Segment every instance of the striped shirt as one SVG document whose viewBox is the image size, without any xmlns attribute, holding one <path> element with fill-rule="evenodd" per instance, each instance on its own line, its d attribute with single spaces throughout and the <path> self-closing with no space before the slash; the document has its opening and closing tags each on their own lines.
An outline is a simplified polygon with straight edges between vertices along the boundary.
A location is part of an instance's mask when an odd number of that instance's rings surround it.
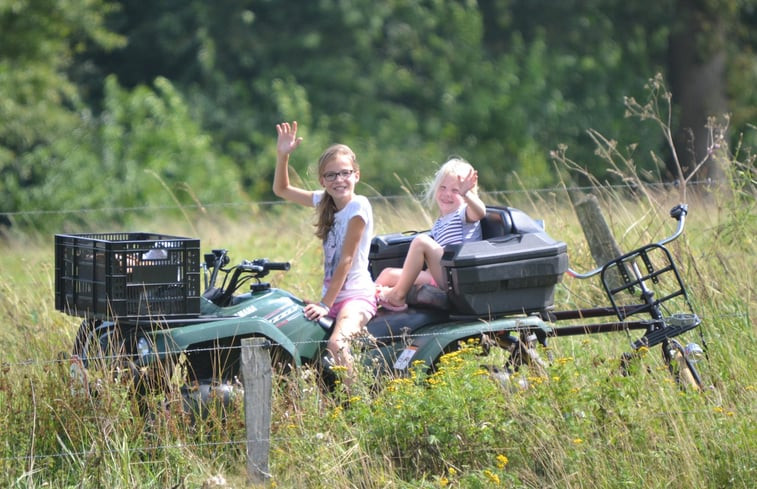
<svg viewBox="0 0 757 489">
<path fill-rule="evenodd" d="M 430 235 L 440 246 L 444 246 L 458 244 L 469 241 L 482 240 L 480 221 L 468 222 L 466 216 L 467 205 L 464 204 L 456 210 L 445 215 L 436 220 L 431 230 Z"/>
</svg>

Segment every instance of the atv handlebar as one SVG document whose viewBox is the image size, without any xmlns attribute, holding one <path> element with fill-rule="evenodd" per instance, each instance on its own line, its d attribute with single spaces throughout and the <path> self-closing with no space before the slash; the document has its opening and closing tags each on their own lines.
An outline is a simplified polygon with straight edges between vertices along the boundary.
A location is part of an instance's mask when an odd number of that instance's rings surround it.
<svg viewBox="0 0 757 489">
<path fill-rule="evenodd" d="M 260 277 L 265 276 L 268 271 L 276 270 L 287 271 L 290 269 L 290 262 L 273 262 L 266 259 L 257 259 L 252 261 L 244 260 L 236 267 L 243 271 L 247 271 L 255 273 Z"/>
<path fill-rule="evenodd" d="M 670 216 L 678 221 L 677 229 L 672 235 L 657 242 L 655 244 L 662 246 L 678 238 L 683 232 L 685 224 L 685 220 L 688 210 L 688 204 L 679 204 L 672 208 L 669 214 Z M 580 279 L 584 279 L 592 277 L 600 273 L 604 269 L 604 265 L 584 273 L 580 273 L 568 267 L 567 273 L 569 276 Z"/>
<path fill-rule="evenodd" d="M 250 280 L 258 281 L 253 287 L 262 287 L 260 279 L 275 270 L 286 271 L 290 270 L 290 262 L 272 262 L 266 258 L 251 260 L 244 260 L 239 264 L 229 268 L 224 267 L 229 264 L 228 249 L 215 249 L 210 253 L 206 254 L 203 266 L 205 273 L 205 290 L 215 289 L 213 302 L 224 303 L 230 299 L 240 286 Z M 220 289 L 216 289 L 216 284 L 220 272 L 226 274 Z"/>
<path fill-rule="evenodd" d="M 290 263 L 288 262 L 270 262 L 266 260 L 266 266 L 268 270 L 275 270 L 288 271 L 290 268 Z"/>
</svg>

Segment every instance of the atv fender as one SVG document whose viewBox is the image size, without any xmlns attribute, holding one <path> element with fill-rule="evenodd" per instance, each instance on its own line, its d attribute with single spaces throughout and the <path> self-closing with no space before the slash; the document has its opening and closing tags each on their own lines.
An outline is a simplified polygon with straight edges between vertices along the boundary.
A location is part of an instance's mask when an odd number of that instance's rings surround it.
<svg viewBox="0 0 757 489">
<path fill-rule="evenodd" d="M 295 366 L 300 367 L 301 359 L 295 344 L 286 336 L 272 322 L 259 318 L 224 318 L 176 328 L 156 331 L 152 333 L 156 349 L 161 354 L 176 354 L 189 349 L 192 345 L 223 340 L 237 342 L 244 338 L 251 337 L 264 337 L 285 350 L 291 357 Z"/>
<path fill-rule="evenodd" d="M 429 367 L 433 365 L 441 355 L 457 348 L 458 342 L 488 333 L 527 332 L 540 332 L 548 336 L 552 330 L 540 317 L 535 316 L 501 319 L 491 321 L 473 321 L 469 323 L 446 323 L 423 329 L 422 334 L 417 336 L 399 355 L 393 367 L 398 370 L 405 370 L 416 361 L 422 361 Z"/>
</svg>

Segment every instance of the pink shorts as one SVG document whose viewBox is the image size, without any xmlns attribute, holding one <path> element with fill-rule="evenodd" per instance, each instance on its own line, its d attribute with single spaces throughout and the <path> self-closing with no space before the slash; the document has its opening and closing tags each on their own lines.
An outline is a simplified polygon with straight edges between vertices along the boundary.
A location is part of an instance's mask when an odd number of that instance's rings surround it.
<svg viewBox="0 0 757 489">
<path fill-rule="evenodd" d="M 356 304 L 356 310 L 366 315 L 369 319 L 376 315 L 377 309 L 377 305 L 375 296 L 356 296 L 336 303 L 331 307 L 327 316 L 332 318 L 336 318 L 343 307 L 348 303 Z"/>
</svg>

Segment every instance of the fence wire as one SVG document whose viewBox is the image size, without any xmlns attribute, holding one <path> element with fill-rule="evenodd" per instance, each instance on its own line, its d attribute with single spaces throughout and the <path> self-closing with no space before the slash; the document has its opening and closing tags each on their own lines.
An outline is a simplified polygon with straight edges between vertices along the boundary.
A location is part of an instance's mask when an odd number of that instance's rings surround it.
<svg viewBox="0 0 757 489">
<path fill-rule="evenodd" d="M 41 209 L 10 211 L 0 211 L 0 217 L 10 218 L 14 217 L 56 215 L 114 213 L 124 213 L 135 212 L 202 209 L 246 208 L 252 205 L 268 207 L 273 207 L 281 205 L 294 205 L 289 202 L 280 200 L 263 200 L 265 201 L 198 203 L 182 205 L 175 204 L 159 206 L 155 205 L 120 207 L 81 208 L 71 209 Z M 585 186 L 557 187 L 534 189 L 523 189 L 484 191 L 482 194 L 495 197 L 500 196 L 536 194 L 548 194 L 572 192 L 585 192 L 597 190 L 597 186 Z M 617 184 L 605 184 L 600 189 L 611 190 L 637 190 L 643 186 L 630 182 Z M 366 196 L 370 201 L 401 201 L 413 198 L 414 197 L 403 193 L 403 195 L 375 196 Z M 654 189 L 672 189 L 679 188 L 679 182 L 658 182 L 644 183 L 643 188 Z M 686 182 L 689 187 L 718 185 L 724 182 L 708 180 Z"/>
</svg>

